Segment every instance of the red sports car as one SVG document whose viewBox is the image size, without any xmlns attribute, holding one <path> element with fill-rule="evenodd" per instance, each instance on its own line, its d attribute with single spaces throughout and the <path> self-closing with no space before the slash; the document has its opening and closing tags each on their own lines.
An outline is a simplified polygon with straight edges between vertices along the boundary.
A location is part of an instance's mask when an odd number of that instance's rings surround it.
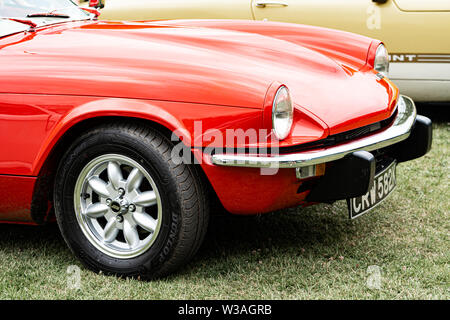
<svg viewBox="0 0 450 320">
<path fill-rule="evenodd" d="M 214 200 L 232 214 L 258 214 L 285 208 L 347 199 L 351 219 L 362 215 L 382 201 L 396 187 L 395 168 L 398 163 L 421 157 L 431 149 L 432 131 L 430 119 L 417 115 L 413 100 L 401 95 L 387 77 L 389 68 L 387 51 L 380 41 L 344 32 L 315 27 L 280 23 L 241 21 L 213 21 L 103 22 L 97 20 L 97 12 L 80 9 L 70 0 L 0 0 L 0 220 L 9 223 L 45 224 L 55 217 L 66 243 L 87 267 L 97 271 L 125 276 L 160 277 L 171 273 L 189 260 L 201 245 L 208 223 L 210 203 Z"/>
</svg>

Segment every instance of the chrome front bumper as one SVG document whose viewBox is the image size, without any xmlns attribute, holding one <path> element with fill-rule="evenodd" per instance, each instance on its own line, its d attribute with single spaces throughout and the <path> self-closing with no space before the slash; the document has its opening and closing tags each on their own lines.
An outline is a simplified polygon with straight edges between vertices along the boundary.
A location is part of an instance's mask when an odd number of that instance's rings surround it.
<svg viewBox="0 0 450 320">
<path fill-rule="evenodd" d="M 397 108 L 398 112 L 393 124 L 388 128 L 378 133 L 343 144 L 327 148 L 316 150 L 310 150 L 293 154 L 289 154 L 272 156 L 265 156 L 238 154 L 214 154 L 211 159 L 213 164 L 221 166 L 247 167 L 260 168 L 296 168 L 309 166 L 341 159 L 350 154 L 357 151 L 371 151 L 387 147 L 405 140 L 409 137 L 417 115 L 416 108 L 413 101 L 408 97 L 404 96 L 400 96 Z"/>
</svg>

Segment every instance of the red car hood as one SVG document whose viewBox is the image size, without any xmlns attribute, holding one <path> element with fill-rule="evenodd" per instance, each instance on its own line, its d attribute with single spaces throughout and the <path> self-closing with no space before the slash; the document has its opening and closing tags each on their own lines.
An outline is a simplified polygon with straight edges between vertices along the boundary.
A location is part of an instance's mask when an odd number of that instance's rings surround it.
<svg viewBox="0 0 450 320">
<path fill-rule="evenodd" d="M 262 108 L 266 93 L 271 83 L 277 81 L 287 85 L 296 104 L 305 108 L 320 118 L 329 126 L 331 134 L 352 129 L 357 126 L 378 121 L 390 116 L 397 91 L 388 81 L 378 79 L 371 70 L 358 71 L 356 66 L 344 66 L 324 54 L 301 45 L 260 34 L 207 28 L 164 26 L 163 22 L 158 24 L 90 22 L 81 22 L 50 27 L 25 36 L 17 35 L 0 40 L 0 63 L 1 75 L 10 79 L 1 90 L 2 92 L 101 96 L 178 101 L 207 104 L 254 108 Z"/>
</svg>

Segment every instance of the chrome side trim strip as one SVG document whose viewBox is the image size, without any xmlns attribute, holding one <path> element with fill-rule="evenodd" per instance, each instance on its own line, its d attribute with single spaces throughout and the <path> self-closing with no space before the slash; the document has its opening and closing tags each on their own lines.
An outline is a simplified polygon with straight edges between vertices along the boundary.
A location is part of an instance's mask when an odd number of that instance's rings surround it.
<svg viewBox="0 0 450 320">
<path fill-rule="evenodd" d="M 216 154 L 212 156 L 211 160 L 213 164 L 221 166 L 247 167 L 260 168 L 297 168 L 338 160 L 353 152 L 362 150 L 371 151 L 383 148 L 397 143 L 407 139 L 411 133 L 411 129 L 414 124 L 417 114 L 414 102 L 408 96 L 400 96 L 398 103 L 398 113 L 392 125 L 387 129 L 378 133 L 343 144 L 326 148 L 316 150 L 312 150 L 291 154 L 272 156 L 268 156 L 229 154 Z"/>
</svg>

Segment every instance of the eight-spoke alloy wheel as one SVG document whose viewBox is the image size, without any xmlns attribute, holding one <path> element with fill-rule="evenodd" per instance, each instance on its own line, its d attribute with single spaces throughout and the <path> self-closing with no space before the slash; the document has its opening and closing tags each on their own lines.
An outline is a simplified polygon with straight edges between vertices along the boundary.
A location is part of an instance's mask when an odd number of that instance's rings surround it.
<svg viewBox="0 0 450 320">
<path fill-rule="evenodd" d="M 132 258 L 147 250 L 152 245 L 158 234 L 161 225 L 162 211 L 161 199 L 157 188 L 153 180 L 143 167 L 130 158 L 116 154 L 107 154 L 92 160 L 83 170 L 78 178 L 74 191 L 75 210 L 79 224 L 87 238 L 101 251 L 110 256 L 120 258 Z"/>
</svg>

